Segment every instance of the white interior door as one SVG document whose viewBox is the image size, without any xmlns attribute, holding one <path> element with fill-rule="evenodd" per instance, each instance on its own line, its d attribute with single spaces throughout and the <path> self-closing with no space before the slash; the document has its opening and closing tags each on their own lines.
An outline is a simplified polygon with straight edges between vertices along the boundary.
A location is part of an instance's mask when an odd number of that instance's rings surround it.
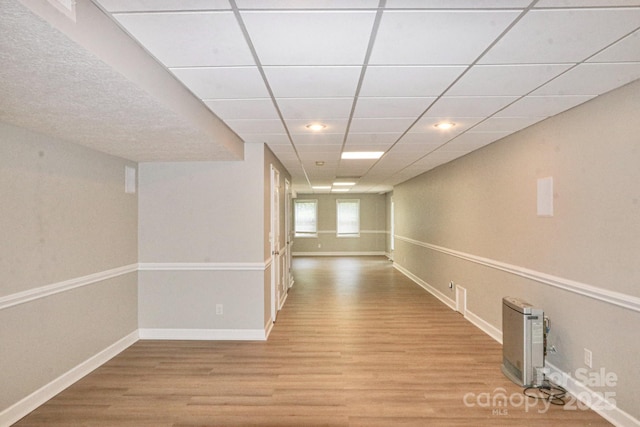
<svg viewBox="0 0 640 427">
<path fill-rule="evenodd" d="M 280 251 L 280 200 L 279 179 L 280 181 L 279 171 L 271 164 L 271 230 L 270 234 L 272 263 L 271 261 L 271 319 L 275 322 L 277 315 L 278 307 L 281 296 L 281 291 L 282 287 L 280 283 L 281 279 L 280 268 L 281 264 Z"/>
</svg>

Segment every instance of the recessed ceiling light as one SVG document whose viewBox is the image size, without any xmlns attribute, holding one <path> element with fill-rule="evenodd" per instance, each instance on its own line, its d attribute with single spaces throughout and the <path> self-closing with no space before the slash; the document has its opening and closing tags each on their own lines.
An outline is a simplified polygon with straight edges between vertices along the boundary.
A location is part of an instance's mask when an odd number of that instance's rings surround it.
<svg viewBox="0 0 640 427">
<path fill-rule="evenodd" d="M 378 159 L 385 153 L 381 151 L 377 152 L 343 152 L 341 156 L 342 159 Z"/>
<path fill-rule="evenodd" d="M 438 129 L 442 130 L 446 130 L 450 129 L 455 126 L 455 123 L 451 122 L 443 122 L 433 125 Z"/>
<path fill-rule="evenodd" d="M 331 186 L 312 186 L 312 189 L 317 190 L 327 190 L 331 189 Z"/>
<path fill-rule="evenodd" d="M 355 182 L 334 182 L 333 185 L 336 186 L 351 186 L 355 185 Z"/>
<path fill-rule="evenodd" d="M 306 125 L 306 128 L 312 131 L 320 131 L 326 128 L 326 125 L 319 123 L 313 123 Z"/>
<path fill-rule="evenodd" d="M 325 162 L 323 161 L 317 161 L 315 162 L 316 166 L 324 166 Z"/>
<path fill-rule="evenodd" d="M 349 190 L 350 189 L 343 188 L 339 188 L 337 189 L 332 189 L 332 192 L 348 192 Z"/>
</svg>

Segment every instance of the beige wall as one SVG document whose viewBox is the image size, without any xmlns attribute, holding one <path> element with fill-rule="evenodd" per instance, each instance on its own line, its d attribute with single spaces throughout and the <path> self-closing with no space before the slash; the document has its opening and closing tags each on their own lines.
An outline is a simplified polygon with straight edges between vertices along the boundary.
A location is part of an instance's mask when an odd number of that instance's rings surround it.
<svg viewBox="0 0 640 427">
<path fill-rule="evenodd" d="M 386 204 L 385 195 L 373 194 L 343 194 L 339 195 L 327 194 L 299 194 L 297 199 L 312 199 L 318 201 L 318 237 L 298 237 L 294 239 L 293 251 L 294 255 L 302 255 L 361 254 L 384 254 L 386 249 Z M 336 203 L 337 199 L 360 199 L 360 227 L 361 231 L 359 237 L 336 237 Z"/>
<path fill-rule="evenodd" d="M 124 193 L 125 166 L 136 167 L 133 163 L 22 129 L 0 123 L 0 224 L 3 243 L 0 247 L 0 344 L 0 412 L 61 376 L 71 369 L 135 331 L 137 327 L 137 295 L 135 265 L 137 261 L 137 195 Z M 80 281 L 83 286 L 69 287 L 69 282 L 94 274 L 106 278 Z M 127 271 L 110 278 L 105 276 L 122 267 Z"/>
<path fill-rule="evenodd" d="M 398 186 L 393 190 L 396 209 L 396 263 L 432 287 L 444 297 L 453 300 L 455 294 L 446 287 L 451 280 L 467 289 L 467 305 L 470 312 L 496 329 L 501 330 L 501 298 L 508 295 L 521 297 L 544 309 L 552 324 L 550 342 L 559 352 L 548 356 L 548 361 L 568 374 L 583 366 L 584 347 L 593 351 L 594 370 L 603 368 L 618 375 L 618 386 L 607 390 L 615 392 L 618 407 L 640 419 L 637 396 L 640 391 L 640 366 L 637 361 L 640 348 L 637 332 L 640 321 L 637 302 L 640 295 L 640 185 L 640 80 L 627 86 L 529 128 Z M 552 175 L 554 182 L 554 217 L 538 217 L 536 211 L 537 179 Z M 608 294 L 632 303 L 634 310 L 604 301 Z M 564 284 L 575 285 L 578 292 L 560 289 Z M 513 272 L 532 272 L 532 278 L 525 278 Z M 586 289 L 590 297 L 577 293 Z"/>
<path fill-rule="evenodd" d="M 243 330 L 254 334 L 265 328 L 270 298 L 270 284 L 267 263 L 270 253 L 268 237 L 270 220 L 269 201 L 269 169 L 272 162 L 281 167 L 281 180 L 289 176 L 263 144 L 245 144 L 245 160 L 233 162 L 140 163 L 139 254 L 141 269 L 139 276 L 139 323 L 142 338 L 153 337 L 154 330 L 211 330 L 210 338 L 215 338 L 216 330 L 239 331 L 237 338 L 241 339 Z M 216 315 L 217 304 L 223 305 L 223 315 Z"/>
</svg>

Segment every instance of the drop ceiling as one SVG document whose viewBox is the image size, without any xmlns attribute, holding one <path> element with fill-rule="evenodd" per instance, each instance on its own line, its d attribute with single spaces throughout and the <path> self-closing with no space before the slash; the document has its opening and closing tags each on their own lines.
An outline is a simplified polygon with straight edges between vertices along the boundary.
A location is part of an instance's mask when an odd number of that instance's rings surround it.
<svg viewBox="0 0 640 427">
<path fill-rule="evenodd" d="M 95 4 L 210 111 L 247 143 L 266 143 L 292 175 L 297 192 L 325 192 L 330 190 L 313 190 L 311 186 L 325 186 L 344 178 L 357 181 L 351 192 L 385 192 L 397 184 L 632 81 L 640 78 L 640 0 L 190 0 L 94 0 Z M 342 151 L 384 151 L 380 160 L 340 160 Z M 439 130 L 433 126 L 443 120 L 456 124 L 451 130 Z M 312 132 L 305 125 L 319 122 L 326 126 L 321 132 Z"/>
</svg>

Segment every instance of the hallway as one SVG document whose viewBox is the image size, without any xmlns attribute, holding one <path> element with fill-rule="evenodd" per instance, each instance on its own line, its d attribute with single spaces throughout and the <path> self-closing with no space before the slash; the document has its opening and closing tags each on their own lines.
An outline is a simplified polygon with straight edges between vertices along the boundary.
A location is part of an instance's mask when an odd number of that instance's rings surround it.
<svg viewBox="0 0 640 427">
<path fill-rule="evenodd" d="M 267 342 L 140 341 L 23 419 L 17 426 L 214 426 L 304 426 L 311 425 L 354 426 L 361 425 L 512 426 L 516 425 L 555 426 L 610 425 L 592 411 L 581 410 L 575 401 L 567 398 L 569 410 L 553 405 L 547 410 L 543 404 L 524 400 L 520 388 L 508 381 L 500 372 L 501 346 L 492 339 L 393 268 L 392 263 L 383 257 L 325 258 L 293 258 L 294 286 Z"/>
</svg>

